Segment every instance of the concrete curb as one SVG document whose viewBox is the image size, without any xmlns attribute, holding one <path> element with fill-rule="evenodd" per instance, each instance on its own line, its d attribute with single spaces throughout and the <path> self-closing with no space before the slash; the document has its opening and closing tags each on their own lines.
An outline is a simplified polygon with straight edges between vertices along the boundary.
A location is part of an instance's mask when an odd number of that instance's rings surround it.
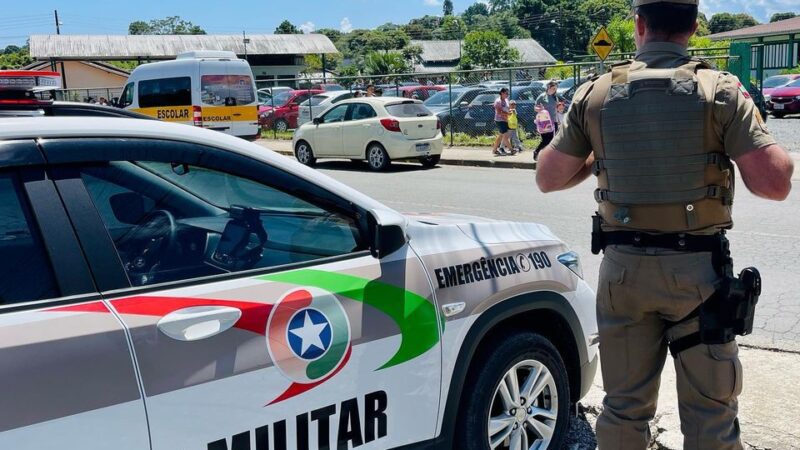
<svg viewBox="0 0 800 450">
<path fill-rule="evenodd" d="M 510 169 L 529 169 L 536 170 L 536 162 L 503 161 L 501 156 L 494 160 L 486 160 L 452 159 L 441 158 L 440 165 L 458 166 L 467 167 L 486 167 Z M 293 152 L 282 150 L 272 150 L 277 153 L 285 156 L 292 157 L 294 156 Z"/>
</svg>

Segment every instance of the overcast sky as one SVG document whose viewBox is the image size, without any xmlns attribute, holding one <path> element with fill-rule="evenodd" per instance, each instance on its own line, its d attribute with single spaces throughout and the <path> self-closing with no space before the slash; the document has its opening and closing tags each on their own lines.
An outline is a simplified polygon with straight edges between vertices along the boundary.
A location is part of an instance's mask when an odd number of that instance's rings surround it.
<svg viewBox="0 0 800 450">
<path fill-rule="evenodd" d="M 441 14 L 441 0 L 296 0 L 291 2 L 271 0 L 231 0 L 227 1 L 187 0 L 168 1 L 160 0 L 111 1 L 84 0 L 0 0 L 2 4 L 0 19 L 0 47 L 10 44 L 23 45 L 30 34 L 46 34 L 55 33 L 53 10 L 58 9 L 64 34 L 126 34 L 128 25 L 132 21 L 178 15 L 199 25 L 210 33 L 223 34 L 238 34 L 245 30 L 249 33 L 271 33 L 284 18 L 308 30 L 323 28 L 333 28 L 347 31 L 353 28 L 371 28 L 387 22 L 406 23 L 409 19 L 427 14 Z M 719 11 L 748 12 L 764 23 L 775 12 L 793 11 L 800 14 L 800 0 L 701 0 L 701 9 L 710 16 Z M 474 2 L 473 0 L 454 0 L 456 11 L 460 12 Z"/>
</svg>

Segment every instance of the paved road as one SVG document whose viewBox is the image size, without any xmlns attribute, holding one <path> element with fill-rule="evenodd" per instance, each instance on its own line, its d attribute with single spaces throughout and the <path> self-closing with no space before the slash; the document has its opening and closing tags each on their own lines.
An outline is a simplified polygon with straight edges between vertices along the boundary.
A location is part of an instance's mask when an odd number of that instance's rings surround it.
<svg viewBox="0 0 800 450">
<path fill-rule="evenodd" d="M 506 169 L 443 167 L 432 170 L 421 170 L 418 165 L 398 165 L 389 173 L 376 174 L 368 172 L 365 166 L 354 166 L 350 163 L 324 162 L 318 166 L 324 172 L 401 211 L 416 212 L 450 212 L 518 221 L 531 221 L 545 224 L 582 255 L 587 282 L 596 287 L 600 258 L 590 254 L 590 217 L 597 208 L 592 196 L 593 186 L 590 181 L 571 191 L 548 195 L 541 194 L 534 186 L 534 171 Z M 737 268 L 753 265 L 760 269 L 764 278 L 764 290 L 758 310 L 755 333 L 740 342 L 759 347 L 800 352 L 800 275 L 795 264 L 800 253 L 800 216 L 797 212 L 800 205 L 800 190 L 796 190 L 787 202 L 777 203 L 758 200 L 740 184 L 734 216 L 736 227 L 730 234 Z"/>
<path fill-rule="evenodd" d="M 770 117 L 767 124 L 770 131 L 779 143 L 791 152 L 800 153 L 800 115 L 794 115 L 779 119 Z"/>
</svg>

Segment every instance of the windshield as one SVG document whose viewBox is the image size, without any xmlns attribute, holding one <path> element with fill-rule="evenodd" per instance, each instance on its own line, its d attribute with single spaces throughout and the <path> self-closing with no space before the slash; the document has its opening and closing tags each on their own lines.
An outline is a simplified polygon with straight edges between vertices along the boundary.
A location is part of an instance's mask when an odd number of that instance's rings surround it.
<svg viewBox="0 0 800 450">
<path fill-rule="evenodd" d="M 763 86 L 765 88 L 775 88 L 783 86 L 787 84 L 790 80 L 790 78 L 786 76 L 782 76 L 780 77 L 771 77 L 764 81 Z"/>
<path fill-rule="evenodd" d="M 451 97 L 449 92 L 445 91 L 442 91 L 437 93 L 425 101 L 424 104 L 428 106 L 449 106 Z M 462 92 L 453 90 L 452 94 L 452 98 L 453 104 L 457 104 L 458 99 L 462 94 Z"/>
<path fill-rule="evenodd" d="M 481 105 L 494 104 L 495 100 L 498 98 L 498 94 L 481 94 L 473 100 L 472 105 Z"/>
<path fill-rule="evenodd" d="M 279 106 L 281 106 L 286 105 L 293 96 L 292 96 L 291 92 L 280 92 L 274 96 L 274 105 Z"/>
<path fill-rule="evenodd" d="M 790 87 L 794 88 L 796 87 L 800 87 L 800 79 L 798 79 L 785 86 L 786 87 Z"/>
<path fill-rule="evenodd" d="M 570 78 L 559 82 L 558 88 L 561 89 L 568 89 L 574 86 L 576 82 L 574 78 Z"/>
</svg>

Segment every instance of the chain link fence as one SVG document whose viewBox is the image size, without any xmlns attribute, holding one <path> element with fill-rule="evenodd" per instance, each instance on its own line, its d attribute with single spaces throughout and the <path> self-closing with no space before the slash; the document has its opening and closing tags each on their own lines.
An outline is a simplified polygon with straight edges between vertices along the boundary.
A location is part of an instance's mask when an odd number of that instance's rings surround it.
<svg viewBox="0 0 800 450">
<path fill-rule="evenodd" d="M 114 99 L 118 99 L 122 92 L 124 87 L 107 87 L 103 88 L 69 89 L 55 90 L 55 100 L 90 103 L 95 103 L 100 102 L 101 99 L 105 99 L 110 105 Z"/>
</svg>

